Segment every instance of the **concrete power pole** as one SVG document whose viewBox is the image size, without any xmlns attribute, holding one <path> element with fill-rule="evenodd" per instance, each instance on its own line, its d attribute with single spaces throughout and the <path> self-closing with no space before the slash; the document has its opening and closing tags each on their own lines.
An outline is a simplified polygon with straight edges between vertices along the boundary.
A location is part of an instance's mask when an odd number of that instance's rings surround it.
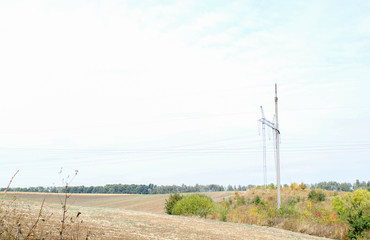
<svg viewBox="0 0 370 240">
<path fill-rule="evenodd" d="M 261 107 L 262 118 L 258 120 L 258 121 L 262 123 L 263 136 L 263 156 L 264 178 L 264 184 L 266 189 L 266 148 L 265 129 L 265 125 L 266 125 L 271 128 L 274 132 L 275 138 L 275 150 L 276 172 L 276 176 L 277 198 L 277 209 L 280 209 L 281 201 L 281 194 L 280 173 L 280 165 L 279 144 L 279 140 L 280 134 L 278 120 L 278 105 L 277 88 L 277 84 L 275 84 L 275 123 L 269 121 L 265 118 L 262 106 Z"/>
<path fill-rule="evenodd" d="M 275 116 L 276 120 L 275 125 L 275 129 L 276 135 L 275 133 L 276 141 L 275 139 L 276 145 L 276 170 L 277 194 L 277 209 L 280 209 L 281 201 L 281 196 L 280 189 L 281 191 L 280 176 L 280 165 L 279 146 L 279 135 L 280 135 L 278 119 L 278 105 L 277 88 L 277 84 L 275 84 Z"/>
<path fill-rule="evenodd" d="M 262 129 L 263 147 L 263 171 L 264 185 L 265 190 L 267 185 L 267 184 L 266 161 L 266 137 L 265 124 L 262 120 Z M 266 119 L 265 118 L 264 112 L 262 106 L 260 106 L 262 115 L 262 119 Z"/>
</svg>

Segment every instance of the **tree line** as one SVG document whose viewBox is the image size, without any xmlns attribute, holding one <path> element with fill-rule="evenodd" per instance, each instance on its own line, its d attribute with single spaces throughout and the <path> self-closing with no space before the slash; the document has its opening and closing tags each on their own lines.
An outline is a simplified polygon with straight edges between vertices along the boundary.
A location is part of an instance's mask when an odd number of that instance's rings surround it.
<svg viewBox="0 0 370 240">
<path fill-rule="evenodd" d="M 345 192 L 353 191 L 359 189 L 366 189 L 370 188 L 370 181 L 367 182 L 363 181 L 355 180 L 357 181 L 353 184 L 349 183 L 340 183 L 333 181 L 325 182 L 321 182 L 314 184 L 313 184 L 309 187 L 312 189 L 322 189 L 334 191 L 347 191 Z"/>
<path fill-rule="evenodd" d="M 171 185 L 167 186 L 161 185 L 160 186 L 152 184 L 145 185 L 143 184 L 108 184 L 104 186 L 68 186 L 67 191 L 69 193 L 90 193 L 113 194 L 158 194 L 179 193 L 202 192 L 236 191 L 243 191 L 255 186 L 251 185 L 249 187 L 243 186 L 231 186 L 225 187 L 221 185 L 212 184 L 208 185 L 202 185 L 196 184 L 195 186 L 181 185 Z M 39 186 L 37 187 L 23 187 L 9 188 L 8 192 L 36 192 L 53 193 L 64 192 L 67 187 L 45 187 Z M 0 188 L 0 191 L 5 191 L 7 188 Z"/>
<path fill-rule="evenodd" d="M 67 191 L 69 193 L 83 193 L 116 194 L 158 194 L 181 193 L 204 192 L 236 191 L 245 191 L 249 189 L 257 187 L 261 188 L 262 186 L 251 185 L 245 186 L 231 186 L 233 185 L 224 186 L 215 184 L 205 185 L 196 184 L 195 186 L 181 185 L 161 185 L 147 184 L 149 185 L 141 184 L 108 184 L 104 186 L 68 186 Z M 309 188 L 314 189 L 322 189 L 334 191 L 353 191 L 360 188 L 365 189 L 370 188 L 370 181 L 366 182 L 357 180 L 354 184 L 348 183 L 339 183 L 334 181 L 324 182 L 308 185 Z M 10 188 L 8 192 L 34 192 L 53 193 L 64 192 L 66 188 L 65 187 L 45 187 L 40 186 L 36 187 L 23 187 Z M 7 188 L 0 188 L 0 191 L 5 191 Z M 284 186 L 288 186 L 285 183 Z"/>
</svg>

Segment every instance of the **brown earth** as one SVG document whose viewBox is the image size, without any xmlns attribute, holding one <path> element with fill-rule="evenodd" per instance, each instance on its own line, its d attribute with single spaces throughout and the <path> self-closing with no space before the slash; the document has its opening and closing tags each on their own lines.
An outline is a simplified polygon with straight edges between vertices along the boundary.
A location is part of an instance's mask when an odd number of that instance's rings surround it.
<svg viewBox="0 0 370 240">
<path fill-rule="evenodd" d="M 304 234 L 292 232 L 280 229 L 274 228 L 232 223 L 228 223 L 193 217 L 173 216 L 164 214 L 163 208 L 165 199 L 167 199 L 169 195 L 123 195 L 75 194 L 69 200 L 70 206 L 68 213 L 75 218 L 77 212 L 82 212 L 81 216 L 78 221 L 83 220 L 78 226 L 81 232 L 80 237 L 84 238 L 89 231 L 89 239 L 121 239 L 125 240 L 152 239 L 200 239 L 220 240 L 229 239 L 269 239 L 273 240 L 288 239 L 325 239 Z M 54 194 L 48 194 L 43 212 L 49 216 L 49 222 L 54 226 L 48 226 L 49 229 L 57 229 L 60 224 L 61 206 L 58 202 L 63 198 Z M 28 205 L 31 211 L 37 213 L 39 210 L 41 200 L 46 196 L 42 194 L 12 194 L 8 193 L 7 199 L 16 195 L 18 204 L 22 206 Z M 207 193 L 217 201 L 232 196 L 233 192 L 222 192 L 218 193 Z"/>
<path fill-rule="evenodd" d="M 228 223 L 192 217 L 172 216 L 168 215 L 147 213 L 134 211 L 105 209 L 103 212 L 93 214 L 89 213 L 89 217 L 94 217 L 94 223 L 91 232 L 102 233 L 95 236 L 101 239 L 130 239 L 134 240 L 139 239 L 197 239 L 202 240 L 207 239 L 211 240 L 238 239 L 252 240 L 253 239 L 269 239 L 273 240 L 288 239 L 325 239 L 279 229 L 249 225 L 242 224 Z"/>
<path fill-rule="evenodd" d="M 136 194 L 72 194 L 68 200 L 69 204 L 75 206 L 95 207 L 110 208 L 130 210 L 153 213 L 165 213 L 164 208 L 165 200 L 169 198 L 169 194 L 144 195 Z M 15 193 L 7 192 L 7 198 L 10 199 L 15 197 L 19 200 L 24 201 L 32 201 L 41 202 L 44 197 L 47 203 L 60 203 L 64 198 L 63 194 L 47 193 Z M 210 193 L 204 193 L 208 196 L 211 197 L 214 201 L 219 202 L 232 196 L 233 196 L 234 192 L 212 192 Z"/>
</svg>

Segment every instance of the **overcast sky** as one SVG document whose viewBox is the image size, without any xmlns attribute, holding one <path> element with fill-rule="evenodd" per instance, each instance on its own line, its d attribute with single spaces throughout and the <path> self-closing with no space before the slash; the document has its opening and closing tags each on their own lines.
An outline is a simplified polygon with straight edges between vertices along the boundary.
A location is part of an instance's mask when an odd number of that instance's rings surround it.
<svg viewBox="0 0 370 240">
<path fill-rule="evenodd" d="M 211 184 L 236 185 L 263 184 L 262 163 L 262 138 L 259 134 L 257 120 L 261 118 L 260 105 L 264 107 L 266 118 L 272 121 L 274 110 L 274 83 L 278 85 L 280 131 L 281 135 L 281 183 L 301 182 L 312 183 L 323 181 L 353 182 L 357 179 L 368 181 L 370 169 L 370 1 L 198 1 L 35 1 L 0 1 L 0 185 L 4 187 L 18 168 L 20 171 L 12 186 L 46 186 L 61 185 L 58 173 L 63 166 L 63 174 L 72 174 L 76 168 L 80 172 L 71 185 L 102 185 L 111 183 L 134 184 Z M 267 160 L 268 182 L 275 182 L 275 167 L 273 155 L 273 142 L 269 139 Z"/>
</svg>

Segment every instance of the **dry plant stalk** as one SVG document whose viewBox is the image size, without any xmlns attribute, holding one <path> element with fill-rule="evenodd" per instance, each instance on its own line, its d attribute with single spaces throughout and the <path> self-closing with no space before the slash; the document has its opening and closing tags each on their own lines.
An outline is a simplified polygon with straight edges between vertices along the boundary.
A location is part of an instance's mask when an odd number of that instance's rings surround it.
<svg viewBox="0 0 370 240">
<path fill-rule="evenodd" d="M 68 184 L 66 184 L 65 189 L 65 193 L 64 202 L 62 204 L 63 214 L 61 224 L 62 222 L 60 232 L 60 239 L 63 239 L 63 232 L 65 228 L 65 221 L 67 217 L 66 215 L 67 213 L 67 199 L 71 196 L 68 196 Z"/>
<path fill-rule="evenodd" d="M 45 197 L 42 202 L 38 216 L 35 222 L 30 229 L 25 239 L 28 239 L 31 235 L 36 227 L 41 217 L 43 208 L 45 201 Z"/>
<path fill-rule="evenodd" d="M 15 197 L 12 202 L 5 201 L 6 194 L 9 190 L 12 183 L 19 170 L 18 170 L 11 179 L 6 189 L 3 193 L 3 198 L 0 203 L 0 239 L 30 240 L 31 239 L 75 239 L 84 238 L 85 229 L 83 234 L 79 233 L 81 232 L 79 220 L 75 222 L 71 217 L 71 224 L 69 224 L 68 217 L 69 206 L 67 206 L 68 200 L 72 193 L 68 193 L 69 189 L 69 185 L 72 180 L 68 179 L 65 181 L 64 194 L 61 196 L 60 201 L 62 205 L 62 219 L 51 219 L 52 214 L 44 214 L 51 209 L 44 205 L 47 198 L 43 198 L 40 208 L 37 213 L 31 210 L 30 206 L 24 207 L 24 205 L 19 208 L 12 204 L 16 201 Z M 86 230 L 86 239 L 90 237 L 90 232 Z M 81 212 L 77 212 L 76 219 L 81 215 Z M 76 169 L 74 176 L 76 176 L 78 171 Z M 49 230 L 44 231 L 45 226 Z"/>
<path fill-rule="evenodd" d="M 4 192 L 3 198 L 1 203 L 0 205 L 0 209 L 1 209 L 5 200 L 6 195 L 8 191 L 13 180 L 18 173 L 19 171 L 18 169 L 11 179 L 5 191 Z"/>
<path fill-rule="evenodd" d="M 59 232 L 59 239 L 63 240 L 63 233 L 65 229 L 65 221 L 67 218 L 67 214 L 68 210 L 67 205 L 67 201 L 71 194 L 68 194 L 68 188 L 70 183 L 71 183 L 78 173 L 78 170 L 75 170 L 74 176 L 70 179 L 68 174 L 65 180 L 63 179 L 61 181 L 65 183 L 64 195 L 64 199 L 62 200 L 60 199 L 61 201 L 63 212 L 61 223 L 61 228 Z M 62 168 L 59 173 L 60 176 L 62 172 Z"/>
</svg>

